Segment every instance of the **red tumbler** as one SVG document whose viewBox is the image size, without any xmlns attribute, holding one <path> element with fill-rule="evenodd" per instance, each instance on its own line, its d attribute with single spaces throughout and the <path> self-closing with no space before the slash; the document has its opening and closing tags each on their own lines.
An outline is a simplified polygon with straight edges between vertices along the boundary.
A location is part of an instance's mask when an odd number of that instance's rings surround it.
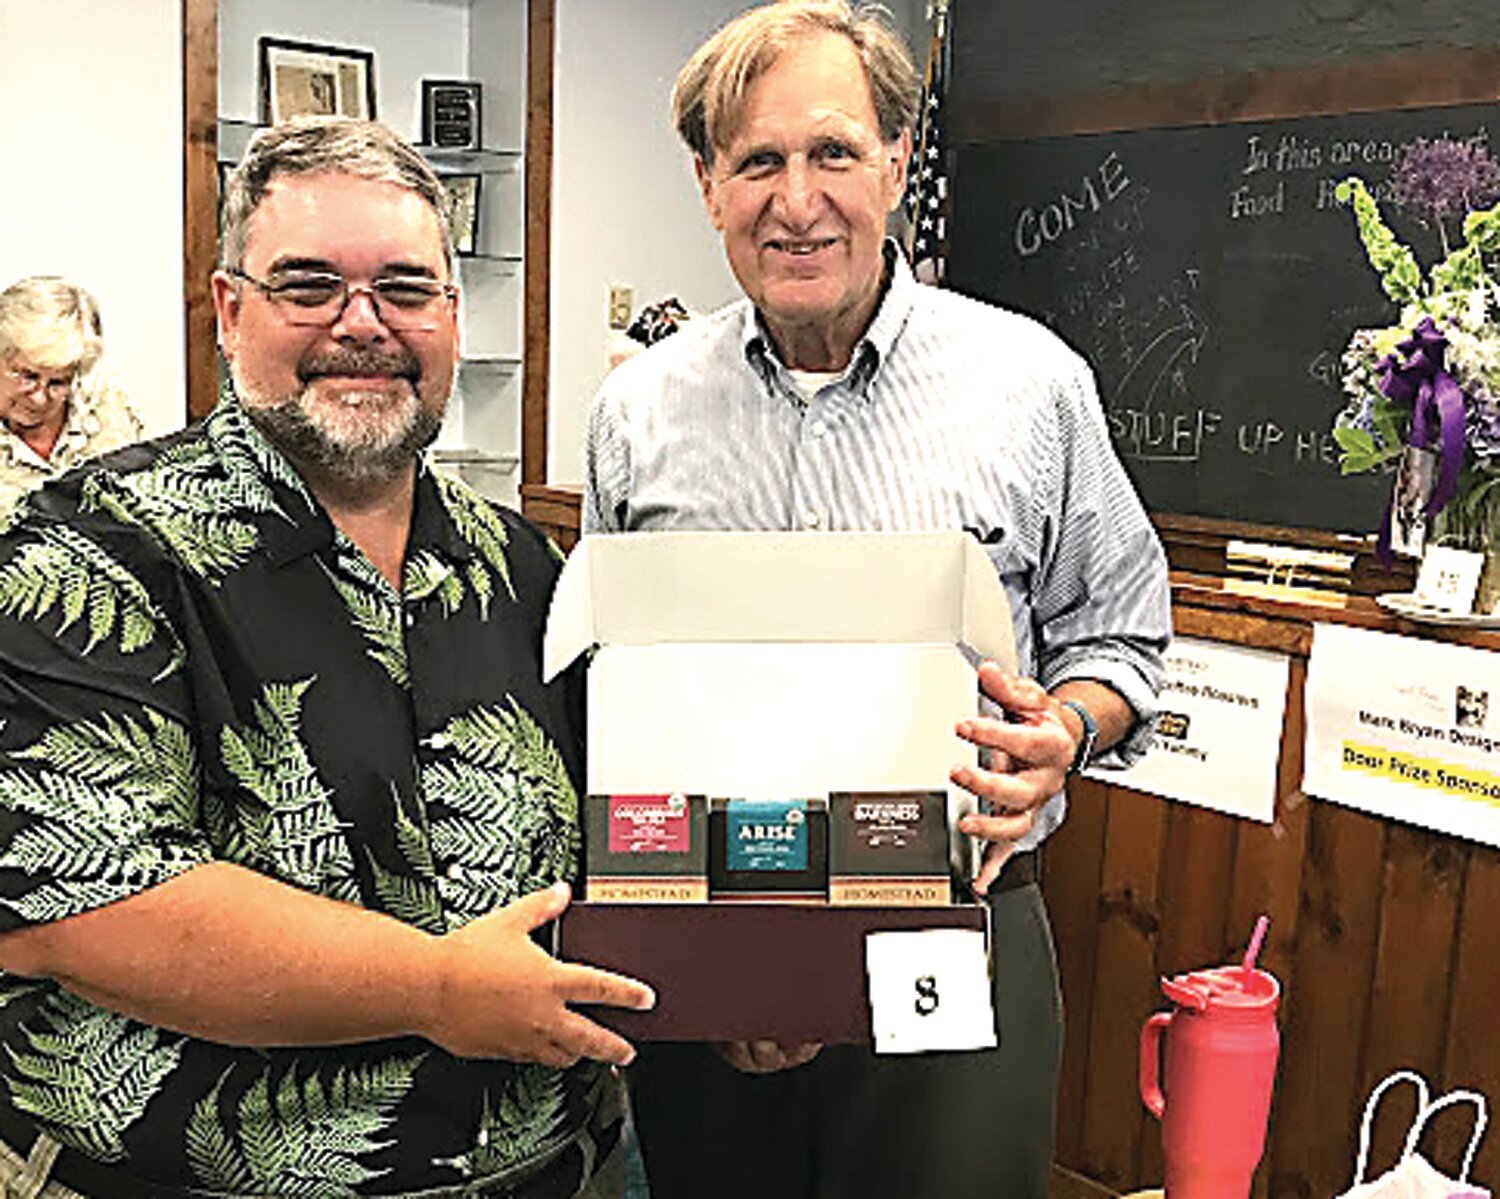
<svg viewBox="0 0 1500 1199">
<path fill-rule="evenodd" d="M 1279 1046 L 1276 1013 L 1280 985 L 1270 973 L 1243 965 L 1195 971 L 1161 981 L 1165 993 L 1177 1006 L 1171 1011 L 1154 1014 L 1142 1028 L 1139 1079 L 1140 1094 L 1147 1108 L 1161 1121 L 1166 1199 L 1247 1199 L 1255 1169 L 1263 1152 Z"/>
</svg>

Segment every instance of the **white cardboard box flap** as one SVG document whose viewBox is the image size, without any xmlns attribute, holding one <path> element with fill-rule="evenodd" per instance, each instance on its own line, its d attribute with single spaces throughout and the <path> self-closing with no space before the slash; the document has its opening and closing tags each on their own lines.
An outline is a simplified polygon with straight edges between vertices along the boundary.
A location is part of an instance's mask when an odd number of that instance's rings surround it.
<svg viewBox="0 0 1500 1199">
<path fill-rule="evenodd" d="M 1007 601 L 992 565 L 974 537 L 957 530 L 929 532 L 656 532 L 584 538 L 569 556 L 554 594 L 544 644 L 544 674 L 550 680 L 590 646 L 655 645 L 677 643 L 864 643 L 962 646 L 1014 670 L 1014 640 Z"/>
<path fill-rule="evenodd" d="M 840 790 L 945 789 L 950 817 L 950 852 L 961 873 L 971 869 L 972 839 L 956 832 L 956 819 L 974 806 L 973 797 L 949 781 L 951 767 L 976 758 L 976 750 L 955 735 L 955 722 L 979 710 L 971 652 L 1015 670 L 1013 631 L 1005 593 L 986 554 L 971 535 L 954 533 L 647 533 L 588 538 L 573 549 L 554 594 L 543 650 L 548 679 L 593 645 L 600 647 L 588 670 L 588 791 L 593 794 L 677 791 L 725 796 L 809 796 Z"/>
</svg>

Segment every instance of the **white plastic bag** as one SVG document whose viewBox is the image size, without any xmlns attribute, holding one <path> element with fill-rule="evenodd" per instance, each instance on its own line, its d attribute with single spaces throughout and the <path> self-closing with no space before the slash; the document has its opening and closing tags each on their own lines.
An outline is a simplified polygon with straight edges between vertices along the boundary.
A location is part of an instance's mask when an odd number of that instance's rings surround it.
<svg viewBox="0 0 1500 1199">
<path fill-rule="evenodd" d="M 1387 1076 L 1372 1092 L 1365 1106 L 1360 1133 L 1360 1143 L 1353 1184 L 1339 1199 L 1490 1199 L 1490 1192 L 1468 1182 L 1470 1169 L 1487 1124 L 1487 1111 L 1484 1095 L 1472 1091 L 1455 1090 L 1429 1102 L 1429 1087 L 1420 1074 L 1403 1069 Z M 1414 1083 L 1418 1092 L 1418 1104 L 1398 1162 L 1391 1170 L 1368 1182 L 1364 1181 L 1368 1160 L 1371 1123 L 1381 1097 L 1392 1086 L 1403 1081 Z M 1456 1103 L 1472 1103 L 1476 1109 L 1475 1124 L 1456 1180 L 1446 1177 L 1417 1152 L 1417 1145 L 1428 1121 L 1437 1112 Z"/>
</svg>

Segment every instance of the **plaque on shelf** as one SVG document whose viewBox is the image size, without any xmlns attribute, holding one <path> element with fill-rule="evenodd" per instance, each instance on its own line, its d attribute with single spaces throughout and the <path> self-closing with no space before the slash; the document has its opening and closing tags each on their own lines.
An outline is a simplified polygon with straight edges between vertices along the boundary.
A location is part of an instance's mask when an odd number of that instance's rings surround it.
<svg viewBox="0 0 1500 1199">
<path fill-rule="evenodd" d="M 476 151 L 481 148 L 481 84 L 475 81 L 423 80 L 421 104 L 422 141 L 425 145 L 441 149 Z"/>
</svg>

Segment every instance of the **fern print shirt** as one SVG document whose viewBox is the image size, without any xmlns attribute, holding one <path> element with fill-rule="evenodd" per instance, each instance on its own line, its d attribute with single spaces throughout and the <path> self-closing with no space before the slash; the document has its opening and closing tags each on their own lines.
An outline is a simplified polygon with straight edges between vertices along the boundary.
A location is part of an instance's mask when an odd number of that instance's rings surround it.
<svg viewBox="0 0 1500 1199">
<path fill-rule="evenodd" d="M 53 921 L 123 899 L 207 861 L 231 861 L 305 890 L 386 913 L 437 934 L 574 873 L 578 842 L 575 780 L 581 777 L 582 694 L 577 673 L 543 687 L 539 647 L 558 562 L 548 542 L 524 520 L 421 466 L 400 595 L 347 540 L 231 396 L 200 426 L 116 453 L 50 484 L 0 532 L 0 930 Z M 41 1130 L 65 1146 L 54 1176 L 67 1183 L 70 1152 L 107 1165 L 120 1182 L 109 1196 L 218 1193 L 314 1197 L 397 1193 L 454 1185 L 545 1156 L 583 1123 L 606 1075 L 592 1064 L 569 1070 L 457 1059 L 419 1038 L 335 1048 L 242 1049 L 197 1039 L 104 1011 L 51 982 L 0 974 L 0 1137 L 25 1154 Z"/>
</svg>

